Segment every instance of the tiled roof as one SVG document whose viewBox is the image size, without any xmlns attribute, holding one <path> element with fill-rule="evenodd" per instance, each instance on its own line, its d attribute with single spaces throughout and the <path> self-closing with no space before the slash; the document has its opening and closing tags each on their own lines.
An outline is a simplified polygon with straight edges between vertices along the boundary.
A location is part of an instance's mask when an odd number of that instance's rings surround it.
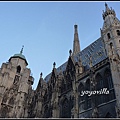
<svg viewBox="0 0 120 120">
<path fill-rule="evenodd" d="M 84 49 L 79 53 L 77 54 L 73 57 L 75 62 L 77 62 L 79 59 L 80 57 L 83 65 L 83 67 L 84 65 L 87 70 L 89 68 L 90 56 L 92 57 L 92 64 L 93 66 L 106 58 L 107 58 L 106 52 L 104 46 L 103 40 L 100 38 L 98 39 L 94 42 Z M 65 71 L 67 64 L 67 62 L 65 62 L 65 63 L 61 65 L 61 66 L 57 68 L 57 72 L 59 75 L 60 69 L 62 72 Z M 47 75 L 44 80 L 47 82 L 48 81 L 49 81 L 51 74 L 51 73 Z"/>
</svg>

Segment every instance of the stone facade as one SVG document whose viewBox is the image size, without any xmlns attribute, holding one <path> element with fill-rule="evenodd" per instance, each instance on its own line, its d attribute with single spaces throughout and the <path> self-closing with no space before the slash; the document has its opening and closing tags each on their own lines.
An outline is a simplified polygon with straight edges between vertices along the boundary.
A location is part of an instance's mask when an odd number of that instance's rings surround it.
<svg viewBox="0 0 120 120">
<path fill-rule="evenodd" d="M 74 25 L 75 33 L 74 32 L 73 54 L 70 49 L 68 60 L 63 64 L 60 67 L 56 68 L 56 64 L 54 61 L 52 72 L 45 77 L 45 79 L 42 78 L 42 72 L 36 90 L 32 90 L 32 86 L 34 82 L 34 78 L 30 75 L 31 71 L 27 67 L 28 63 L 25 57 L 22 53 L 23 51 L 23 47 L 19 54 L 16 54 L 9 59 L 9 62 L 2 64 L 0 71 L 0 117 L 3 118 L 119 118 L 120 116 L 120 86 L 120 39 L 120 22 L 116 16 L 115 12 L 111 7 L 111 10 L 105 2 L 105 12 L 103 12 L 103 19 L 104 21 L 103 26 L 101 29 L 101 37 L 91 44 L 86 48 L 84 50 L 80 51 L 79 39 L 78 34 L 77 25 Z"/>
</svg>

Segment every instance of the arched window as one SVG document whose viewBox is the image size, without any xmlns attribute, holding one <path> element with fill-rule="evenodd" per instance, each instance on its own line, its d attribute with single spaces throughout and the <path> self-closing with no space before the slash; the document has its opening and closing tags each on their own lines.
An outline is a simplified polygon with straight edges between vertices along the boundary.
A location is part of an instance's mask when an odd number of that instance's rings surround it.
<svg viewBox="0 0 120 120">
<path fill-rule="evenodd" d="M 62 80 L 61 90 L 61 94 L 62 93 L 66 91 L 66 82 L 63 78 Z"/>
<path fill-rule="evenodd" d="M 120 36 L 120 30 L 116 30 L 118 36 Z"/>
<path fill-rule="evenodd" d="M 86 101 L 85 99 L 86 102 L 86 106 L 85 109 L 87 109 L 91 108 L 91 96 L 88 96 L 88 94 L 86 94 L 86 99 L 85 97 Z M 90 80 L 89 78 L 86 82 L 86 86 L 85 84 L 86 88 L 86 91 L 91 91 L 90 88 Z"/>
<path fill-rule="evenodd" d="M 111 37 L 109 32 L 107 35 L 108 39 L 112 38 Z"/>
<path fill-rule="evenodd" d="M 70 109 L 69 105 L 70 107 L 69 102 L 67 98 L 65 98 L 62 103 L 62 108 L 61 113 L 62 111 L 62 118 L 71 118 L 71 113 Z"/>
<path fill-rule="evenodd" d="M 82 93 L 85 89 L 84 90 L 84 86 L 81 82 L 78 88 L 79 96 L 79 104 L 80 108 L 79 106 L 80 110 L 81 111 L 85 109 L 85 95 L 82 96 L 83 93 Z"/>
<path fill-rule="evenodd" d="M 96 85 L 96 91 L 99 91 L 104 88 L 104 85 L 102 76 L 98 73 L 95 78 L 97 84 Z M 97 94 L 97 100 L 96 104 L 98 105 L 104 102 L 104 95 L 102 94 Z"/>
<path fill-rule="evenodd" d="M 106 95 L 105 97 L 106 99 L 105 98 L 106 102 L 111 100 L 115 99 L 114 87 L 113 86 L 112 76 L 110 70 L 107 69 L 104 74 L 105 81 L 104 79 L 105 83 L 104 82 L 105 89 L 106 87 L 108 91 L 109 89 L 109 95 L 108 93 L 109 96 Z"/>
<path fill-rule="evenodd" d="M 20 65 L 18 66 L 17 67 L 17 73 L 20 73 L 21 69 Z"/>
<path fill-rule="evenodd" d="M 110 70 L 106 70 L 104 74 L 105 80 L 105 87 L 107 87 L 107 89 L 112 89 L 113 87 L 112 74 L 111 76 Z"/>
</svg>

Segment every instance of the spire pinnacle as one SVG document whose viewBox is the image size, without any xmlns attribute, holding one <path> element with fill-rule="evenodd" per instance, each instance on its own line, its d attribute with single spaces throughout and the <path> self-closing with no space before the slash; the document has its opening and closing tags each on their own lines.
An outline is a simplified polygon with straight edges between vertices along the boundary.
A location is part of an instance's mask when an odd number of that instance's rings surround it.
<svg viewBox="0 0 120 120">
<path fill-rule="evenodd" d="M 24 45 L 23 45 L 21 50 L 20 53 L 21 55 L 23 52 Z"/>
<path fill-rule="evenodd" d="M 42 78 L 42 74 L 43 75 L 41 71 L 40 78 Z"/>
<path fill-rule="evenodd" d="M 74 28 L 74 37 L 73 50 L 73 55 L 74 55 L 80 52 L 79 37 L 78 36 L 78 27 L 75 23 Z"/>
<path fill-rule="evenodd" d="M 54 61 L 53 66 L 54 69 L 56 64 L 56 63 Z"/>
<path fill-rule="evenodd" d="M 106 2 L 105 3 L 106 11 L 110 10 Z"/>
<path fill-rule="evenodd" d="M 103 10 L 103 20 L 105 20 L 106 16 L 111 15 L 116 16 L 115 12 L 112 8 L 110 9 L 105 1 L 105 13 Z"/>
<path fill-rule="evenodd" d="M 69 53 L 70 57 L 72 54 L 72 50 L 70 48 Z"/>
</svg>

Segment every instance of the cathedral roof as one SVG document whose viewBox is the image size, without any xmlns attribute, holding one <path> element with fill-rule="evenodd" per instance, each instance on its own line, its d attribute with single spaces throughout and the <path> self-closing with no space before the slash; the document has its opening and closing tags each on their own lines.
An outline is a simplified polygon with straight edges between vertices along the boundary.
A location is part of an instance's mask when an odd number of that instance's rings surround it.
<svg viewBox="0 0 120 120">
<path fill-rule="evenodd" d="M 92 58 L 92 64 L 93 66 L 105 59 L 107 58 L 106 52 L 104 46 L 104 44 L 102 38 L 100 38 L 98 39 L 91 44 L 80 52 L 74 56 L 73 57 L 75 62 L 78 62 L 79 58 L 81 59 L 83 66 L 85 66 L 85 70 L 89 69 L 90 57 Z M 59 74 L 61 70 L 62 72 L 66 70 L 67 62 L 65 62 L 65 63 L 60 66 L 61 67 L 55 68 L 57 69 L 57 73 Z M 47 75 L 44 80 L 47 82 L 49 81 L 51 74 L 51 73 Z"/>
</svg>

